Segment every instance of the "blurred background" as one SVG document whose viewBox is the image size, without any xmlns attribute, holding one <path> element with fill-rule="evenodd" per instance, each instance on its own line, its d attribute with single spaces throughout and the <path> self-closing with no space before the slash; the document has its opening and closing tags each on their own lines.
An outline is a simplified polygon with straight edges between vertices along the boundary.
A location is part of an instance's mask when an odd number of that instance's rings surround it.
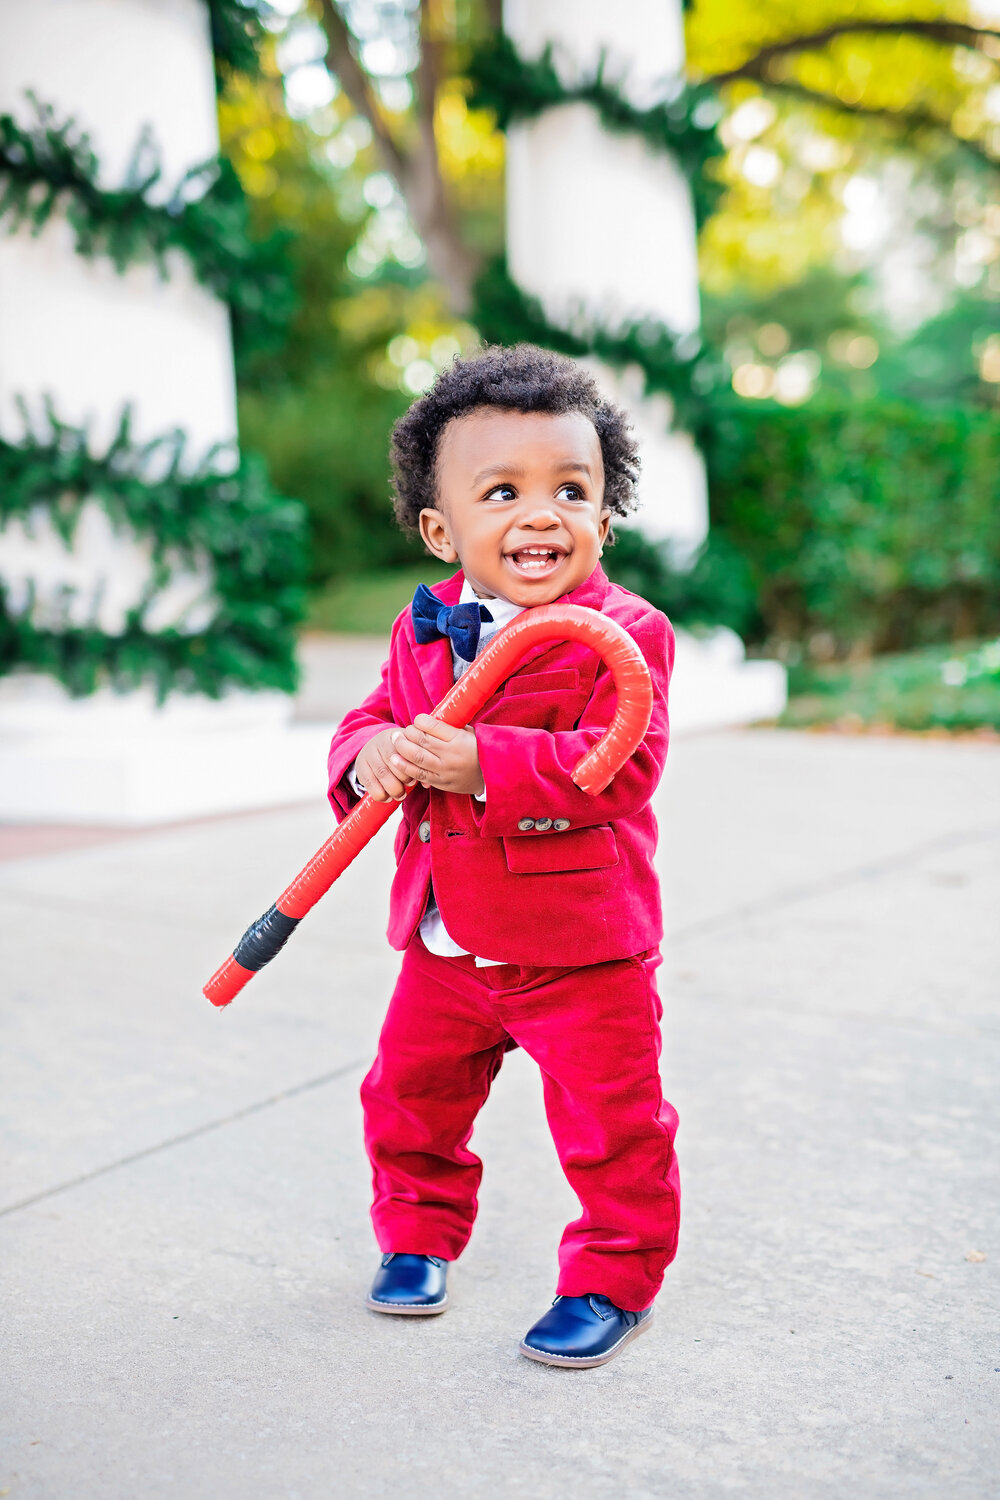
<svg viewBox="0 0 1000 1500">
<path fill-rule="evenodd" d="M 931 733 L 1000 733 L 1000 196 L 1000 5 L 916 0 L 631 3 L 628 7 L 468 0 L 100 0 L 0 3 L 0 225 L 11 232 L 0 248 L 0 704 L 8 758 L 33 735 L 34 758 L 69 709 L 96 735 L 80 704 L 132 694 L 128 733 L 141 734 L 139 695 L 192 717 L 194 701 L 227 700 L 231 726 L 266 701 L 276 758 L 290 733 L 277 702 L 296 686 L 299 639 L 320 718 L 326 701 L 318 678 L 358 658 L 320 650 L 324 633 L 383 635 L 417 582 L 438 575 L 392 520 L 386 454 L 391 424 L 455 357 L 488 341 L 534 340 L 584 359 L 633 411 L 647 454 L 643 509 L 607 556 L 608 569 L 735 667 L 777 661 L 788 675 L 760 677 L 728 719 Z M 5 817 L 42 816 L 54 794 L 43 786 L 0 809 Z M 69 799 L 59 816 L 113 817 L 108 799 L 73 813 Z"/>
</svg>

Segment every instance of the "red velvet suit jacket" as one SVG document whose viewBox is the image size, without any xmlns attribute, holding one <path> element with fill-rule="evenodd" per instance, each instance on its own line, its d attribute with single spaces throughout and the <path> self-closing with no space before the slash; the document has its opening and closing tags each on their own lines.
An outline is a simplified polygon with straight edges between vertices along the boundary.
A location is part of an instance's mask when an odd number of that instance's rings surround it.
<svg viewBox="0 0 1000 1500">
<path fill-rule="evenodd" d="M 569 774 L 611 722 L 615 699 L 611 675 L 589 648 L 574 642 L 557 642 L 532 649 L 474 720 L 487 801 L 418 786 L 405 798 L 395 848 L 398 870 L 391 890 L 388 938 L 394 949 L 404 949 L 421 923 L 431 882 L 447 932 L 467 951 L 501 962 L 542 966 L 591 964 L 631 956 L 655 946 L 663 935 L 659 887 L 652 861 L 657 831 L 650 800 L 663 772 L 668 742 L 667 689 L 674 656 L 674 634 L 665 616 L 639 597 L 610 582 L 601 568 L 562 599 L 606 613 L 634 636 L 650 668 L 655 693 L 652 719 L 644 742 L 603 793 L 592 798 L 575 786 Z M 334 737 L 329 758 L 330 798 L 339 819 L 357 802 L 344 776 L 367 741 L 390 724 L 406 726 L 421 712 L 430 713 L 453 684 L 453 662 L 448 639 L 416 644 L 409 608 L 395 622 L 380 686 L 343 720 Z M 460 572 L 432 589 L 444 604 L 457 603 L 464 575 Z M 520 830 L 517 824 L 526 819 L 569 819 L 568 830 Z M 430 841 L 421 841 L 419 827 L 430 823 Z"/>
</svg>

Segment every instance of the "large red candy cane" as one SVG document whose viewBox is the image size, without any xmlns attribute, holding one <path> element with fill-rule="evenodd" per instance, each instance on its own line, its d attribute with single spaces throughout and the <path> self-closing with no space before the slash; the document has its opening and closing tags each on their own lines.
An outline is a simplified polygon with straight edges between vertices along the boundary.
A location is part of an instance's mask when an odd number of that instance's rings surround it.
<svg viewBox="0 0 1000 1500">
<path fill-rule="evenodd" d="M 589 796 L 602 792 L 643 740 L 651 716 L 652 688 L 649 671 L 635 641 L 614 621 L 587 607 L 559 604 L 527 610 L 505 627 L 455 684 L 434 711 L 434 717 L 454 727 L 465 727 L 529 649 L 548 640 L 573 639 L 591 647 L 604 661 L 613 675 L 617 697 L 614 719 L 602 739 L 580 760 L 571 778 Z M 204 994 L 216 1007 L 227 1005 L 255 973 L 279 951 L 302 918 L 335 881 L 400 804 L 393 802 L 378 803 L 365 796 L 282 894 L 274 905 L 248 929 L 233 952 L 204 988 Z"/>
</svg>

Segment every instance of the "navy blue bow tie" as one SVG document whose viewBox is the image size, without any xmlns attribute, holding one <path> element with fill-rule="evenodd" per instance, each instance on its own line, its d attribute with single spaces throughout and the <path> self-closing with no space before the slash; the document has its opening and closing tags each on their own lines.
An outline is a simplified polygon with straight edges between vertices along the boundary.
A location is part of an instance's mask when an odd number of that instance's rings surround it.
<svg viewBox="0 0 1000 1500">
<path fill-rule="evenodd" d="M 472 662 L 476 658 L 482 622 L 492 622 L 493 617 L 485 606 L 473 602 L 451 606 L 443 605 L 427 586 L 420 584 L 415 593 L 412 606 L 412 614 L 417 642 L 423 644 L 444 637 L 449 638 L 456 652 L 464 661 Z"/>
</svg>

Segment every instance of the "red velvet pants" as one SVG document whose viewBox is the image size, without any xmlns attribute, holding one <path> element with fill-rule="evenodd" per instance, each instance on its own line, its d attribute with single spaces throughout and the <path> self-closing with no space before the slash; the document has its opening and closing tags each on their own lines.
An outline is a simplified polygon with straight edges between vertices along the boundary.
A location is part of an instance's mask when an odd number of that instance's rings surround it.
<svg viewBox="0 0 1000 1500">
<path fill-rule="evenodd" d="M 483 1164 L 467 1147 L 475 1120 L 510 1045 L 519 1044 L 541 1068 L 548 1121 L 563 1170 L 583 1209 L 565 1231 L 560 1245 L 558 1294 L 604 1294 L 621 1307 L 637 1311 L 650 1305 L 676 1252 L 680 1202 L 679 1175 L 672 1144 L 678 1115 L 663 1099 L 658 1069 L 660 1004 L 653 979 L 659 953 L 573 969 L 501 965 L 477 969 L 471 957 L 447 958 L 430 954 L 418 937 L 408 946 L 382 1031 L 377 1059 L 362 1086 L 366 1144 L 374 1176 L 373 1222 L 381 1250 L 456 1258 L 467 1243 L 475 1217 Z"/>
</svg>

